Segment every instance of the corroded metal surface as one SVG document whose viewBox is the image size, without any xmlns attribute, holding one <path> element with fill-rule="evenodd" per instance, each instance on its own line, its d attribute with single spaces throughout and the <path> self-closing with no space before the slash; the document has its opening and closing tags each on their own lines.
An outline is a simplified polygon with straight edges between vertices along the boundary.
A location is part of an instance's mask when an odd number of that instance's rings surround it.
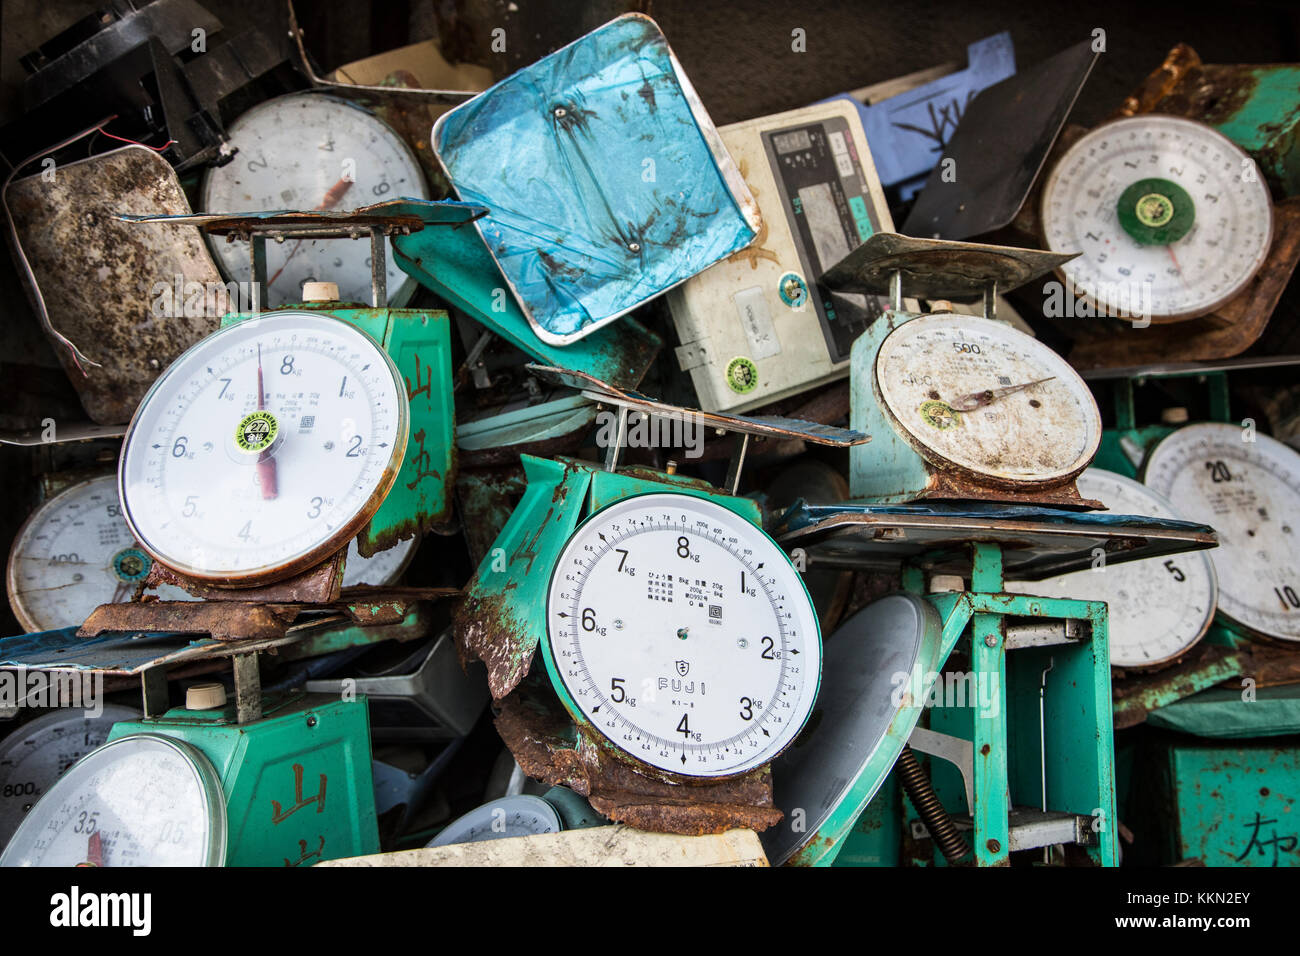
<svg viewBox="0 0 1300 956">
<path fill-rule="evenodd" d="M 876 233 L 823 275 L 821 282 L 836 291 L 882 295 L 889 293 L 892 275 L 902 273 L 902 294 L 930 299 L 966 300 L 980 297 L 988 286 L 996 283 L 998 293 L 1007 292 L 1046 274 L 1077 255 L 1014 247 L 908 237 L 892 233 Z"/>
<path fill-rule="evenodd" d="M 150 384 L 180 353 L 217 328 L 218 318 L 228 310 L 229 293 L 198 231 L 185 225 L 166 225 L 144 231 L 118 219 L 119 213 L 190 213 L 175 172 L 164 159 L 145 147 L 131 146 L 53 169 L 52 180 L 42 173 L 14 182 L 5 197 L 54 328 L 97 364 L 79 368 L 69 350 L 55 342 L 55 350 L 92 421 L 105 425 L 127 422 Z"/>
<path fill-rule="evenodd" d="M 145 591 L 163 584 L 176 586 L 201 599 L 215 601 L 327 604 L 339 598 L 346 554 L 346 549 L 323 562 L 301 573 L 276 583 L 249 588 L 234 588 L 217 586 L 179 573 L 158 561 L 154 561 L 145 582 Z"/>
<path fill-rule="evenodd" d="M 618 388 L 583 372 L 556 367 L 529 364 L 526 369 L 548 384 L 577 389 L 597 400 L 621 407 L 642 411 L 654 416 L 683 419 L 702 426 L 728 432 L 773 438 L 802 440 L 821 445 L 844 447 L 864 444 L 870 440 L 869 436 L 853 430 L 789 418 L 730 416 L 667 404 L 630 389 Z"/>
<path fill-rule="evenodd" d="M 78 637 L 96 637 L 105 633 L 120 632 L 206 634 L 219 641 L 266 640 L 282 637 L 305 606 L 228 601 L 162 602 L 103 604 L 93 612 L 77 632 Z"/>
<path fill-rule="evenodd" d="M 586 797 L 597 811 L 613 820 L 650 831 L 694 835 L 723 832 L 737 826 L 762 831 L 778 823 L 784 815 L 774 806 L 770 767 L 765 767 L 726 781 L 668 782 L 644 774 L 583 736 L 575 736 L 573 725 L 560 703 L 544 689 L 526 684 L 505 699 L 494 725 L 526 774 L 549 784 L 567 786 Z"/>
<path fill-rule="evenodd" d="M 1082 370 L 1109 366 L 1224 359 L 1242 353 L 1261 337 L 1300 260 L 1300 196 L 1275 203 L 1273 213 L 1273 243 L 1262 266 L 1238 296 L 1209 315 L 1169 325 L 1153 325 L 1147 328 L 1131 328 L 1099 319 L 1084 321 L 1071 320 L 1075 343 L 1068 356 L 1071 363 Z"/>
</svg>

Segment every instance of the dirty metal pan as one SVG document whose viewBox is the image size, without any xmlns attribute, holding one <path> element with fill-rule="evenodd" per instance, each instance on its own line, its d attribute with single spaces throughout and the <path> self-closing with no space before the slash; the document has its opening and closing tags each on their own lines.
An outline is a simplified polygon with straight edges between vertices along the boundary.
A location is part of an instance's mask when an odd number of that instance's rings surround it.
<svg viewBox="0 0 1300 956">
<path fill-rule="evenodd" d="M 845 447 L 863 444 L 871 440 L 866 434 L 852 430 L 806 421 L 775 416 L 753 417 L 735 417 L 667 404 L 633 390 L 616 388 L 585 373 L 556 367 L 529 364 L 526 369 L 548 384 L 577 389 L 590 398 L 618 407 L 638 410 L 654 416 L 689 420 L 708 428 L 720 429 L 728 432 L 782 439 L 798 439 L 822 445 Z"/>
<path fill-rule="evenodd" d="M 216 329 L 229 293 L 199 233 L 188 227 L 189 206 L 173 168 L 144 146 L 131 146 L 54 168 L 52 178 L 44 172 L 13 182 L 4 198 L 21 245 L 19 260 L 30 265 L 34 302 L 43 303 L 48 320 L 46 330 L 88 416 L 99 425 L 126 423 L 153 380 L 183 351 Z M 176 217 L 168 225 L 144 232 L 120 221 L 121 214 L 156 213 L 160 209 Z M 68 342 L 90 361 L 79 363 Z"/>
<path fill-rule="evenodd" d="M 971 562 L 970 546 L 974 541 L 1001 545 L 1005 578 L 1030 581 L 1091 568 L 1100 549 L 1108 565 L 1214 547 L 1219 543 L 1213 528 L 1199 524 L 1129 515 L 1079 514 L 1043 508 L 991 508 L 983 513 L 957 508 L 853 505 L 810 506 L 796 505 L 781 520 L 776 539 L 785 549 L 802 548 L 810 566 L 840 567 L 894 572 L 904 563 L 916 564 L 933 573 L 968 573 Z"/>
<path fill-rule="evenodd" d="M 469 203 L 408 199 L 399 199 L 343 211 L 323 210 L 319 211 L 275 210 L 256 212 L 227 212 L 175 215 L 118 215 L 121 221 L 135 223 L 158 223 L 196 226 L 209 235 L 230 235 L 245 239 L 254 234 L 264 234 L 321 238 L 348 238 L 378 228 L 389 234 L 409 234 L 433 225 L 461 226 L 488 214 L 487 207 Z"/>
<path fill-rule="evenodd" d="M 982 297 L 984 290 L 995 283 L 998 293 L 1007 292 L 1049 273 L 1078 255 L 1015 247 L 908 237 L 894 233 L 877 233 L 824 273 L 820 281 L 828 288 L 841 292 L 883 295 L 889 293 L 892 275 L 902 273 L 902 294 L 921 298 L 969 301 Z"/>
</svg>

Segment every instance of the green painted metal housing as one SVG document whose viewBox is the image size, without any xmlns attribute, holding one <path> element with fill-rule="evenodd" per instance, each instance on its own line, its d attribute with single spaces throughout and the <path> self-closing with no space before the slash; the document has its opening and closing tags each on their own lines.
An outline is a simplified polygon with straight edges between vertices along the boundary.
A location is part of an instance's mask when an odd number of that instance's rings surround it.
<svg viewBox="0 0 1300 956">
<path fill-rule="evenodd" d="M 325 860 L 376 853 L 379 849 L 373 778 L 368 707 L 363 697 L 345 701 L 322 695 L 301 695 L 265 701 L 262 719 L 238 725 L 233 702 L 220 709 L 197 711 L 174 708 L 159 718 L 115 723 L 108 741 L 139 733 L 159 734 L 187 743 L 201 751 L 217 769 L 228 808 L 227 866 L 301 866 Z"/>
<path fill-rule="evenodd" d="M 393 238 L 393 257 L 398 266 L 428 289 L 545 365 L 584 371 L 602 381 L 628 387 L 637 386 L 662 346 L 659 337 L 631 318 L 625 318 L 565 346 L 555 346 L 542 341 L 532 329 L 478 231 L 471 227 L 428 229 Z"/>
<path fill-rule="evenodd" d="M 411 310 L 341 307 L 335 303 L 309 303 L 280 310 L 304 310 L 331 316 L 364 331 L 385 349 L 402 375 L 409 404 L 409 432 L 406 451 L 397 479 L 381 506 L 358 536 L 358 550 L 366 558 L 395 545 L 399 541 L 433 530 L 449 520 L 456 472 L 455 427 L 449 320 L 445 311 Z M 255 319 L 262 313 L 230 313 L 222 319 L 222 326 Z"/>
</svg>

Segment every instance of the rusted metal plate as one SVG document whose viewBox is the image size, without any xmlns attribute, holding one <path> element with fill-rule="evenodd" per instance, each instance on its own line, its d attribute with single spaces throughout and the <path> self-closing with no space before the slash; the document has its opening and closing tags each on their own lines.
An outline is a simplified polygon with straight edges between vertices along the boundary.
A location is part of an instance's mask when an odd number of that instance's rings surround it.
<svg viewBox="0 0 1300 956">
<path fill-rule="evenodd" d="M 201 599 L 216 601 L 327 604 L 339 598 L 346 554 L 346 548 L 329 559 L 292 577 L 272 584 L 250 588 L 223 587 L 204 582 L 179 573 L 155 560 L 146 579 L 145 585 L 146 591 L 162 584 L 176 586 Z"/>
<path fill-rule="evenodd" d="M 893 233 L 876 233 L 823 275 L 821 283 L 835 291 L 881 295 L 890 293 L 892 275 L 902 273 L 902 294 L 921 298 L 968 301 L 981 298 L 986 288 L 996 283 L 998 293 L 1004 293 L 1042 276 L 1075 257 L 1077 253 L 1064 254 L 1035 249 L 909 237 Z"/>
<path fill-rule="evenodd" d="M 1219 683 L 1245 671 L 1249 658 L 1245 653 L 1223 647 L 1200 643 L 1185 657 L 1171 666 L 1152 673 L 1116 673 L 1112 675 L 1113 723 L 1116 731 L 1143 723 L 1150 711 Z"/>
<path fill-rule="evenodd" d="M 1278 202 L 1274 207 L 1272 246 L 1261 268 L 1237 297 L 1207 316 L 1167 325 L 1156 325 L 1137 329 L 1117 320 L 1069 320 L 1069 331 L 1075 342 L 1068 356 L 1072 364 L 1081 369 L 1140 364 L 1216 360 L 1238 355 L 1256 342 L 1263 333 L 1300 260 L 1300 196 Z"/>
<path fill-rule="evenodd" d="M 658 417 L 683 420 L 703 427 L 734 433 L 771 438 L 796 439 L 829 446 L 846 447 L 864 444 L 870 440 L 869 436 L 853 430 L 788 418 L 729 416 L 667 404 L 630 389 L 617 388 L 583 372 L 555 367 L 528 364 L 527 369 L 543 381 L 553 385 L 573 388 L 594 399 L 617 407 L 633 409 Z"/>
<path fill-rule="evenodd" d="M 670 783 L 644 774 L 583 736 L 576 736 L 569 715 L 546 687 L 530 683 L 519 688 L 504 700 L 494 724 L 524 772 L 529 776 L 552 785 L 567 786 L 586 797 L 597 811 L 610 819 L 650 831 L 692 835 L 720 833 L 738 826 L 761 832 L 779 822 L 784 814 L 774 806 L 770 767 L 723 781 L 685 782 Z"/>
<path fill-rule="evenodd" d="M 229 309 L 230 294 L 197 230 L 185 225 L 167 225 L 144 231 L 118 219 L 119 214 L 190 213 L 189 206 L 174 171 L 166 161 L 144 146 L 129 146 L 13 182 L 5 197 L 52 326 L 51 341 L 90 418 L 101 426 L 127 423 L 150 384 L 181 352 L 217 328 L 218 319 Z M 56 337 L 61 334 L 94 364 L 78 363 L 71 350 Z"/>
<path fill-rule="evenodd" d="M 204 233 L 247 240 L 253 235 L 312 236 L 316 238 L 349 238 L 369 235 L 372 229 L 378 228 L 386 235 L 408 235 L 422 230 L 427 225 L 461 226 L 484 216 L 489 211 L 484 206 L 453 201 L 398 199 L 347 210 L 270 210 L 254 212 L 228 212 L 202 213 L 121 215 L 123 222 L 197 227 Z"/>
<path fill-rule="evenodd" d="M 867 506 L 851 504 L 797 507 L 784 515 L 774 533 L 783 548 L 803 550 L 809 566 L 838 567 L 890 572 L 906 562 L 916 563 L 933 573 L 966 573 L 970 566 L 971 542 L 996 542 L 1002 549 L 1005 576 L 1009 579 L 1036 580 L 1091 567 L 1097 549 L 1102 549 L 1108 564 L 1216 547 L 1218 537 L 1209 526 L 1133 516 L 1101 514 L 1082 515 L 1033 507 L 991 507 L 975 503 L 964 506 Z"/>
<path fill-rule="evenodd" d="M 132 632 L 211 635 L 214 639 L 224 641 L 265 640 L 283 637 L 288 628 L 304 609 L 304 605 L 265 604 L 229 601 L 165 602 L 154 601 L 102 605 L 92 612 L 77 632 L 77 637 L 96 637 L 107 632 Z"/>
</svg>

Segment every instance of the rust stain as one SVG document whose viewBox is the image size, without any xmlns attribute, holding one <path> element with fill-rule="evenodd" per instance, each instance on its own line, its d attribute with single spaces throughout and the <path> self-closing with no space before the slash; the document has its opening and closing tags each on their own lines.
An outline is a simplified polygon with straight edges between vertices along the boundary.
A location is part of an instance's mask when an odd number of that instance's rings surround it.
<svg viewBox="0 0 1300 956">
<path fill-rule="evenodd" d="M 117 214 L 187 214 L 191 211 L 175 174 L 166 161 L 142 147 L 130 147 L 55 168 L 52 180 L 40 173 L 13 183 L 6 199 L 54 327 L 99 365 L 79 369 L 65 346 L 52 343 L 90 418 L 98 424 L 127 423 L 150 384 L 182 351 L 217 329 L 220 316 L 230 310 L 230 293 L 196 229 L 191 226 L 130 224 L 116 219 Z"/>
<path fill-rule="evenodd" d="M 548 784 L 568 786 L 589 799 L 594 808 L 609 819 L 649 831 L 691 835 L 717 834 L 739 826 L 762 832 L 784 818 L 774 804 L 769 766 L 726 780 L 672 780 L 651 775 L 650 769 L 637 767 L 612 755 L 604 747 L 576 734 L 567 712 L 541 680 L 528 681 L 503 701 L 494 725 L 525 773 Z"/>
</svg>

